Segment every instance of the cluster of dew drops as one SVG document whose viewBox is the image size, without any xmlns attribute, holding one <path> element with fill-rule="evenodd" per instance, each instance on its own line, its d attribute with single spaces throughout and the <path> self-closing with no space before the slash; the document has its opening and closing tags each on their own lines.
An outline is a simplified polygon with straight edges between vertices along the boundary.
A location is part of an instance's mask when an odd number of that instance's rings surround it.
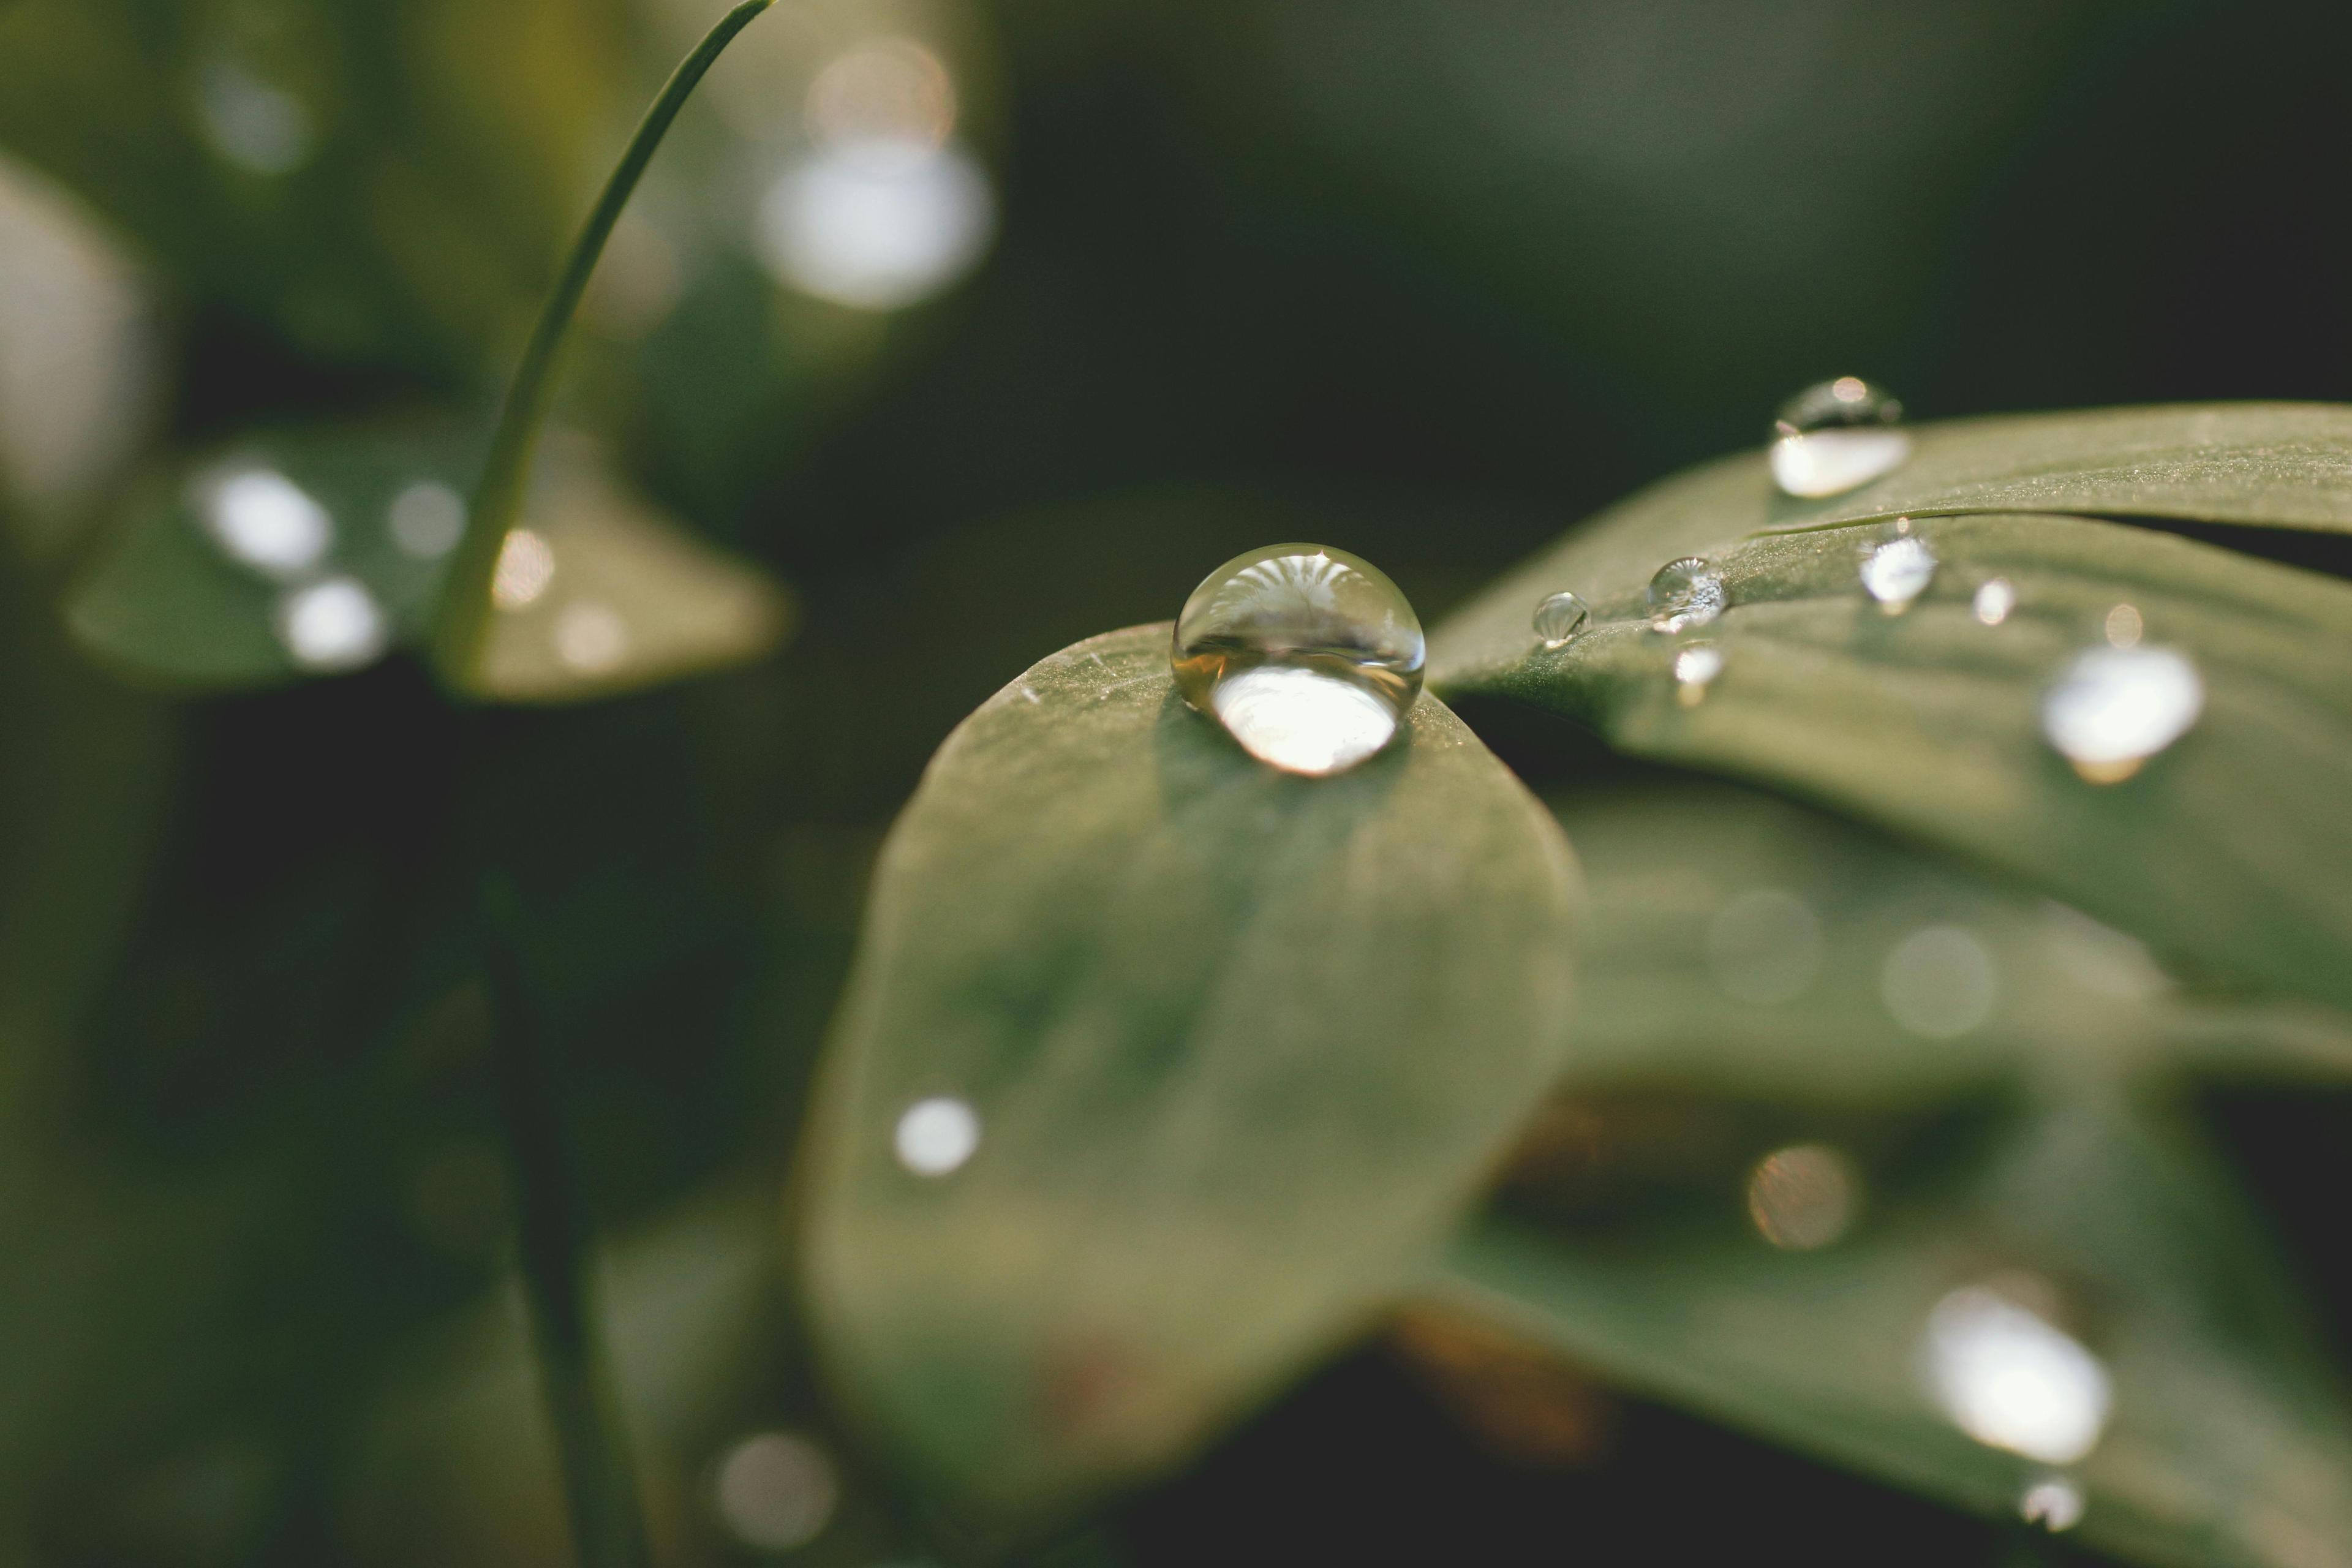
<svg viewBox="0 0 2352 1568">
<path fill-rule="evenodd" d="M 2189 731 L 2201 713 L 2204 693 L 2195 664 L 2179 649 L 2142 644 L 2143 620 L 2136 606 L 2120 603 L 2104 617 L 2103 640 L 2076 653 L 2057 668 L 2042 694 L 2042 735 L 2085 781 L 2097 784 L 2119 784 Z M 1790 498 L 1815 500 L 1845 494 L 1896 470 L 1912 453 L 1899 401 L 1857 377 L 1843 377 L 1810 387 L 1785 404 L 1774 424 L 1768 458 L 1775 486 Z M 1935 584 L 1940 563 L 1931 542 L 1910 518 L 1899 517 L 1886 526 L 1858 557 L 1857 582 L 1863 594 L 1888 616 L 1902 616 Z M 1718 620 L 1729 604 L 1722 570 L 1706 560 L 1691 556 L 1662 565 L 1647 586 L 1644 609 L 1652 629 L 1676 637 Z M 1710 640 L 1685 638 L 1676 644 L 1670 664 L 1679 703 L 1696 708 L 1726 668 L 1725 651 Z M 1531 629 L 1542 650 L 1561 651 L 1592 626 L 1591 608 L 1579 594 L 1563 588 L 1536 605 Z M 2006 577 L 1991 575 L 1974 586 L 1969 606 L 1974 618 L 1988 628 L 2003 625 L 2021 604 L 2018 586 Z"/>
</svg>

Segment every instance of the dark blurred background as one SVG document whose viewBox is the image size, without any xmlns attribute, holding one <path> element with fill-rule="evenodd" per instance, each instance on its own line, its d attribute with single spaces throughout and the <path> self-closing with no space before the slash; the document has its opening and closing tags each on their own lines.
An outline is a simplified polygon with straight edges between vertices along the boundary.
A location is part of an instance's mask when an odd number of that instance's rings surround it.
<svg viewBox="0 0 2352 1568">
<path fill-rule="evenodd" d="M 803 1085 L 844 973 L 874 847 L 945 731 L 1025 665 L 1093 631 L 1170 616 L 1205 570 L 1283 536 L 1342 544 L 1385 567 L 1429 618 L 1588 511 L 1696 459 L 1759 442 L 1780 398 L 1828 374 L 1871 376 L 1922 416 L 2175 399 L 2345 397 L 2352 389 L 2339 194 L 2352 184 L 2345 8 L 2125 0 L 1702 4 L 1690 0 L 784 0 L 721 65 L 658 164 L 598 279 L 562 413 L 658 510 L 776 572 L 799 606 L 792 639 L 763 663 L 640 696 L 501 721 L 475 752 L 412 662 L 247 695 L 160 694 L 68 647 L 56 608 L 142 490 L 257 430 L 484 417 L 577 215 L 667 68 L 724 8 L 717 0 L 6 0 L 0 4 L 0 1564 L 556 1563 L 563 1548 L 507 1282 L 508 1199 L 490 1116 L 457 840 L 490 835 L 525 881 L 614 1261 L 615 1332 L 664 1549 L 674 1561 L 912 1562 L 897 1500 L 830 1432 L 792 1346 L 776 1213 Z M 1496 1454 L 1390 1351 L 1348 1359 L 1072 1552 L 1139 1563 L 1493 1555 L 1533 1537 L 1600 1561 L 1695 1561 L 1727 1512 L 1762 1546 L 1831 1563 L 1997 1561 L 1992 1530 L 1663 1411 L 1622 1406 L 1559 1463 Z"/>
</svg>

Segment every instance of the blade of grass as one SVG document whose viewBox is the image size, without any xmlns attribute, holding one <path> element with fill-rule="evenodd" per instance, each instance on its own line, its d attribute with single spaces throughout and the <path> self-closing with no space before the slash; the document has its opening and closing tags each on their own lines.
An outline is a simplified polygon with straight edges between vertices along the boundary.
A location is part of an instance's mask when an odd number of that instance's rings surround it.
<svg viewBox="0 0 2352 1568">
<path fill-rule="evenodd" d="M 432 663 L 446 689 L 471 696 L 488 626 L 490 585 L 501 547 L 520 507 L 535 447 L 552 399 L 562 345 L 582 298 L 618 217 L 681 108 L 722 51 L 773 0 L 745 0 L 719 22 L 675 71 L 646 114 L 577 237 L 541 311 L 508 393 L 469 511 L 466 532 L 452 560 L 433 627 Z"/>
</svg>

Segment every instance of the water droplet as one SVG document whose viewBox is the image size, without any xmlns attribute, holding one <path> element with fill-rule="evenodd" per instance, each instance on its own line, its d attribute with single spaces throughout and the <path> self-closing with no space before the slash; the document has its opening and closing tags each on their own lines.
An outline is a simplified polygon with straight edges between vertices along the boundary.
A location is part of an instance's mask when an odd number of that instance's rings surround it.
<svg viewBox="0 0 2352 1568">
<path fill-rule="evenodd" d="M 387 528 L 396 547 L 405 555 L 421 560 L 437 560 L 456 546 L 463 533 L 467 512 L 466 500 L 449 486 L 427 479 L 408 485 L 396 495 L 387 511 Z"/>
<path fill-rule="evenodd" d="M 902 1167 L 919 1176 L 941 1176 L 962 1166 L 977 1150 L 982 1131 L 979 1115 L 966 1101 L 950 1097 L 931 1097 L 913 1103 L 901 1114 L 894 1131 L 894 1150 Z"/>
<path fill-rule="evenodd" d="M 2061 1533 L 2073 1529 L 2083 1519 L 2086 1502 L 2079 1487 L 2063 1476 L 2051 1475 L 2036 1479 L 2026 1489 L 2020 1499 L 2019 1512 L 2021 1521 L 2050 1533 Z"/>
<path fill-rule="evenodd" d="M 1711 563 L 1697 557 L 1686 557 L 1668 563 L 1658 570 L 1647 586 L 1645 598 L 1653 626 L 1661 632 L 1675 633 L 1710 624 L 1722 615 L 1727 601 L 1722 574 Z"/>
<path fill-rule="evenodd" d="M 785 1432 L 769 1432 L 748 1436 L 728 1452 L 716 1469 L 713 1489 L 717 1512 L 729 1530 L 745 1544 L 765 1552 L 786 1552 L 803 1546 L 822 1533 L 836 1510 L 840 1490 L 836 1468 L 823 1448 L 801 1436 Z"/>
<path fill-rule="evenodd" d="M 2143 617 L 2136 606 L 2126 603 L 2116 605 L 2105 618 L 2104 630 L 2106 640 L 2112 647 L 2121 649 L 2135 648 L 2140 642 L 2144 628 Z"/>
<path fill-rule="evenodd" d="M 322 673 L 356 669 L 376 660 L 389 645 L 389 621 L 364 585 L 352 577 L 332 577 L 288 591 L 276 605 L 275 624 L 281 641 L 297 662 Z"/>
<path fill-rule="evenodd" d="M 1745 891 L 1726 903 L 1710 922 L 1706 937 L 1707 959 L 1715 979 L 1726 994 L 1742 1003 L 1774 1005 L 1792 1001 L 1805 992 L 1818 974 L 1823 952 L 1819 920 L 1806 901 L 1781 889 L 1759 888 Z"/>
<path fill-rule="evenodd" d="M 2000 625 L 2013 610 L 2017 602 L 2017 591 L 2007 578 L 1994 577 L 1980 584 L 1972 600 L 1973 614 L 1980 623 L 1989 626 Z"/>
<path fill-rule="evenodd" d="M 544 538 L 531 530 L 517 528 L 509 532 L 502 543 L 493 574 L 491 595 L 493 605 L 500 610 L 514 611 L 531 605 L 546 590 L 557 567 L 552 551 Z"/>
<path fill-rule="evenodd" d="M 1676 654 L 1673 667 L 1678 701 L 1685 707 L 1695 707 L 1704 700 L 1711 683 L 1723 670 L 1725 659 L 1722 650 L 1711 642 L 1696 642 L 1682 647 Z"/>
<path fill-rule="evenodd" d="M 1938 565 L 1936 554 L 1925 540 L 1905 530 L 1872 547 L 1860 566 L 1860 579 L 1866 592 L 1889 615 L 1902 613 L 1930 585 Z"/>
<path fill-rule="evenodd" d="M 2044 737 L 2086 781 L 2100 784 L 2121 782 L 2136 773 L 2146 761 L 2175 742 L 2195 724 L 2201 712 L 2205 693 L 2194 664 L 2184 655 L 2168 647 L 2101 647 L 2083 651 L 2067 664 L 2043 694 L 2041 717 Z"/>
<path fill-rule="evenodd" d="M 1973 933 L 1958 926 L 1937 926 L 1912 932 L 1889 953 L 1881 970 L 1881 997 L 1889 1013 L 1905 1029 L 1930 1039 L 1954 1038 L 1981 1026 L 1990 1016 L 2000 994 L 1999 973 L 1991 954 Z"/>
<path fill-rule="evenodd" d="M 1785 1250 L 1812 1250 L 1832 1245 L 1847 1233 L 1858 1211 L 1864 1183 L 1853 1162 L 1838 1150 L 1822 1144 L 1801 1144 L 1772 1152 L 1753 1169 L 1747 1188 L 1747 1206 L 1752 1222 L 1766 1241 Z"/>
<path fill-rule="evenodd" d="M 629 646 L 627 625 L 614 609 L 599 602 L 584 600 L 566 605 L 557 616 L 552 634 L 558 658 L 564 665 L 583 674 L 594 675 L 611 671 L 623 661 Z"/>
<path fill-rule="evenodd" d="M 1912 443 L 1897 426 L 1902 416 L 1902 404 L 1882 390 L 1851 375 L 1811 386 L 1784 405 L 1775 423 L 1769 461 L 1775 482 L 1784 493 L 1797 498 L 1820 499 L 1844 493 L 1892 471 L 1907 458 Z"/>
<path fill-rule="evenodd" d="M 1244 749 L 1273 766 L 1308 775 L 1336 773 L 1362 761 L 1388 743 L 1422 688 L 1425 647 L 1419 620 L 1399 589 L 1375 567 L 1347 552 L 1312 544 L 1284 544 L 1247 552 L 1223 564 L 1192 592 L 1176 625 L 1171 657 L 1177 684 L 1192 707 L 1214 716 Z"/>
<path fill-rule="evenodd" d="M 199 505 L 205 527 L 226 554 L 247 567 L 278 579 L 301 576 L 319 564 L 328 551 L 334 531 L 328 510 L 284 474 L 269 468 L 249 468 L 229 473 L 202 483 Z"/>
<path fill-rule="evenodd" d="M 2105 1428 L 2113 1396 L 2106 1368 L 2085 1347 L 2043 1317 L 1986 1285 L 1972 1285 L 1951 1291 L 1929 1313 L 1924 1345 L 1924 1371 L 1929 1389 L 1952 1421 L 1978 1442 L 2053 1465 L 2071 1464 L 2095 1447 Z"/>
<path fill-rule="evenodd" d="M 1549 595 L 1536 606 L 1532 622 L 1534 633 L 1548 650 L 1561 647 L 1583 628 L 1590 617 L 1589 605 L 1576 594 L 1569 590 Z"/>
</svg>

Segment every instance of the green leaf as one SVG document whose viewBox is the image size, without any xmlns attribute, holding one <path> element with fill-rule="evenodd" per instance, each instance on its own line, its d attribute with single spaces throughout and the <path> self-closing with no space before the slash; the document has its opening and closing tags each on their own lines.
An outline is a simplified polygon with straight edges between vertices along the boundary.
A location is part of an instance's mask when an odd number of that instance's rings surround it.
<svg viewBox="0 0 2352 1568">
<path fill-rule="evenodd" d="M 2045 1465 L 1969 1438 L 1933 1397 L 1923 1367 L 1937 1305 L 1961 1289 L 1989 1287 L 2056 1321 L 2102 1363 L 2115 1392 L 2104 1436 L 2067 1473 L 2086 1502 L 2079 1532 L 2088 1545 L 2141 1563 L 2292 1568 L 2352 1554 L 2352 1504 L 2339 1480 L 2352 1469 L 2352 1421 L 2338 1382 L 2262 1246 L 2263 1226 L 2187 1129 L 2121 1100 L 2082 1096 L 2036 1105 L 1954 1184 L 1874 1191 L 1855 1234 L 1817 1252 L 1778 1252 L 1740 1224 L 1732 1191 L 1713 1210 L 1598 1230 L 1493 1217 L 1466 1230 L 1432 1294 L 1484 1319 L 1511 1325 L 1633 1386 L 1863 1471 L 1990 1514 L 2013 1514 Z"/>
<path fill-rule="evenodd" d="M 884 852 L 860 957 L 817 1102 L 805 1193 L 813 1316 L 837 1384 L 908 1469 L 963 1514 L 1022 1525 L 1186 1453 L 1234 1411 L 1391 1298 L 1466 1204 L 1496 1150 L 1542 1096 L 1561 1063 L 1577 876 L 1552 820 L 1442 704 L 1424 697 L 1392 748 L 1347 774 L 1311 781 L 1262 768 L 1172 692 L 1165 625 L 1109 633 L 1044 661 L 986 704 L 943 746 Z M 895 1130 L 908 1106 L 933 1096 L 964 1100 L 979 1118 L 978 1149 L 961 1168 L 926 1179 L 894 1158 Z"/>
<path fill-rule="evenodd" d="M 365 667 L 393 649 L 424 647 L 475 458 L 468 444 L 445 435 L 332 427 L 261 436 L 186 470 L 134 511 L 68 596 L 68 629 L 93 656 L 131 677 L 194 691 L 246 689 Z M 537 703 L 588 699 L 758 658 L 774 647 L 789 626 L 789 599 L 767 575 L 699 543 L 624 489 L 587 443 L 572 440 L 551 449 L 525 512 L 526 532 L 490 626 L 475 687 L 488 700 Z M 306 627 L 299 620 L 303 604 L 328 584 L 343 597 Z M 289 545 L 289 531 L 316 531 L 317 551 Z M 257 493 L 227 488 L 260 478 Z M 311 521 L 285 515 L 314 507 Z"/>
<path fill-rule="evenodd" d="M 1858 552 L 1879 535 L 1864 527 L 1757 537 L 1718 550 L 1732 607 L 1709 629 L 1726 665 L 1695 705 L 1671 673 L 1678 639 L 1653 631 L 1642 613 L 1643 585 L 1654 566 L 1698 545 L 1736 472 L 1720 464 L 1618 514 L 1514 574 L 1437 631 L 1433 681 L 1446 691 L 1514 695 L 1582 721 L 1621 752 L 1776 785 L 2007 871 L 2137 936 L 2183 965 L 2344 1005 L 2352 993 L 2352 826 L 2334 805 L 2352 749 L 2352 585 L 2145 529 L 2042 515 L 1923 518 L 1916 528 L 1943 563 L 1929 591 L 1904 615 L 1885 616 L 1857 586 Z M 2105 616 L 2118 603 L 2137 606 L 2148 641 L 2186 649 L 2200 669 L 2207 697 L 2198 726 L 2127 781 L 2102 788 L 2081 780 L 2040 736 L 2042 690 L 2074 651 L 2101 643 Z M 1593 603 L 1595 626 L 1556 652 L 1537 647 L 1526 622 L 1538 598 L 1570 586 Z M 2016 585 L 2019 606 L 1998 626 L 1982 625 L 1969 608 L 1975 587 L 1997 574 Z"/>
</svg>

